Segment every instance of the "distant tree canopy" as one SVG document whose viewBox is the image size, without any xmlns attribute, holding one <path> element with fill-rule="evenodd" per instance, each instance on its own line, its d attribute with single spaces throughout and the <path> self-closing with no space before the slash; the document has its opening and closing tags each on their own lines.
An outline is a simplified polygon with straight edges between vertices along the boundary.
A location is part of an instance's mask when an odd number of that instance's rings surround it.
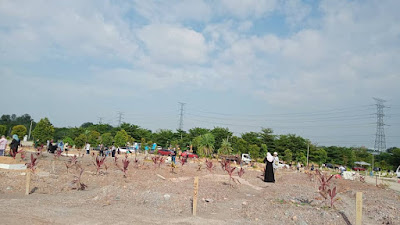
<svg viewBox="0 0 400 225">
<path fill-rule="evenodd" d="M 1 129 L 4 129 L 4 127 L 0 128 L 0 134 L 4 135 L 11 136 L 12 128 L 17 125 L 22 125 L 26 127 L 28 131 L 29 127 L 30 129 L 31 122 L 32 120 L 32 130 L 35 128 L 36 124 L 33 120 L 29 114 L 24 114 L 20 116 L 16 116 L 15 114 L 9 115 L 7 115 L 5 114 L 0 117 L 0 125 L 6 126 L 5 127 L 5 131 Z M 24 137 L 19 137 L 22 138 Z"/>
<path fill-rule="evenodd" d="M 16 135 L 21 139 L 27 134 L 27 128 L 23 125 L 17 125 L 13 127 L 12 130 L 11 135 L 17 134 Z"/>
<path fill-rule="evenodd" d="M 42 118 L 38 123 L 35 128 L 32 132 L 32 134 L 35 140 L 39 140 L 39 144 L 44 144 L 49 140 L 53 139 L 54 132 L 54 128 L 52 124 L 50 122 L 48 118 Z"/>
<path fill-rule="evenodd" d="M 278 152 L 280 159 L 289 162 L 307 162 L 307 147 L 309 147 L 309 162 L 316 164 L 330 163 L 338 165 L 343 165 L 352 167 L 356 161 L 364 161 L 372 164 L 373 155 L 368 152 L 366 148 L 354 148 L 331 146 L 316 146 L 303 137 L 292 134 L 276 135 L 271 128 L 262 128 L 260 132 L 246 132 L 236 136 L 228 128 L 216 127 L 212 129 L 195 127 L 187 131 L 181 130 L 175 130 L 161 129 L 154 132 L 134 124 L 123 123 L 119 126 L 114 126 L 107 124 L 95 124 L 91 122 L 87 122 L 78 127 L 54 127 L 47 118 L 43 118 L 36 124 L 28 113 L 21 116 L 14 115 L 2 115 L 0 118 L 0 133 L 9 136 L 14 132 L 18 131 L 18 135 L 21 139 L 26 134 L 32 121 L 32 137 L 39 140 L 41 144 L 45 144 L 47 140 L 63 140 L 71 145 L 75 144 L 79 148 L 83 147 L 87 141 L 93 146 L 101 143 L 109 147 L 114 141 L 116 146 L 125 146 L 128 142 L 132 144 L 135 141 L 143 143 L 142 148 L 155 142 L 164 148 L 173 147 L 184 149 L 191 145 L 196 153 L 202 156 L 210 156 L 213 154 L 240 154 L 245 153 L 250 154 L 252 158 L 264 158 L 267 152 Z M 396 147 L 388 148 L 388 152 L 375 156 L 374 161 L 375 166 L 385 169 L 395 169 L 399 166 L 400 158 L 400 149 Z"/>
</svg>

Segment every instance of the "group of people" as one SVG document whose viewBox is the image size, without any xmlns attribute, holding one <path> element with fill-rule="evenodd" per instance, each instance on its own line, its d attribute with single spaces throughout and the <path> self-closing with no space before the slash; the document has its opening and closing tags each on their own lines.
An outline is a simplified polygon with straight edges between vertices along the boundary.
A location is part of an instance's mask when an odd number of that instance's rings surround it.
<svg viewBox="0 0 400 225">
<path fill-rule="evenodd" d="M 20 138 L 19 140 L 18 135 L 14 134 L 12 137 L 12 140 L 10 144 L 10 155 L 15 155 L 18 151 L 19 146 L 21 145 L 20 142 Z M 6 136 L 2 135 L 0 141 L 0 156 L 4 156 L 8 141 L 5 137 Z"/>
<path fill-rule="evenodd" d="M 266 167 L 264 175 L 264 182 L 270 182 L 275 183 L 275 179 L 274 174 L 276 170 L 279 166 L 279 162 L 278 153 L 276 152 L 274 152 L 274 156 L 270 155 L 272 154 L 268 152 L 267 155 L 264 160 L 264 163 L 266 163 Z"/>
</svg>

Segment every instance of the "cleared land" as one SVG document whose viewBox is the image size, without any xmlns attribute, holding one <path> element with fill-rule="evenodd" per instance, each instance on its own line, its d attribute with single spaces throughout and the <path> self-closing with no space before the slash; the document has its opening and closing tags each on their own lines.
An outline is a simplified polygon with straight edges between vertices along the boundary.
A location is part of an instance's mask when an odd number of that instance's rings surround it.
<svg viewBox="0 0 400 225">
<path fill-rule="evenodd" d="M 279 170 L 276 175 L 276 184 L 264 183 L 261 178 L 263 164 L 258 168 L 245 168 L 246 172 L 240 180 L 241 184 L 230 183 L 228 174 L 221 169 L 220 164 L 214 160 L 215 167 L 210 174 L 203 160 L 199 161 L 190 161 L 182 167 L 179 162 L 173 174 L 169 164 L 164 164 L 159 168 L 154 166 L 152 160 L 144 160 L 142 155 L 138 155 L 139 164 L 133 163 L 135 156 L 130 156 L 131 163 L 125 179 L 122 171 L 117 169 L 112 158 L 106 158 L 107 170 L 102 169 L 100 174 L 96 174 L 96 168 L 93 164 L 93 157 L 86 155 L 78 160 L 84 169 L 81 179 L 88 187 L 84 191 L 73 190 L 71 183 L 77 171 L 71 167 L 68 174 L 65 164 L 69 158 L 62 156 L 56 161 L 52 154 L 44 153 L 38 160 L 37 172 L 32 176 L 32 193 L 25 197 L 25 178 L 24 171 L 0 170 L 0 203 L 2 207 L 0 211 L 1 224 L 169 224 L 321 224 L 346 224 L 341 212 L 355 225 L 355 196 L 358 191 L 363 192 L 363 224 L 400 224 L 400 193 L 390 189 L 379 188 L 371 184 L 333 178 L 331 185 L 338 188 L 337 201 L 334 208 L 329 207 L 328 201 L 324 201 L 318 192 L 318 182 L 309 175 L 291 170 Z M 199 176 L 199 186 L 197 216 L 192 216 L 193 181 L 195 176 Z M 122 165 L 121 161 L 124 157 L 120 155 L 118 164 Z M 197 170 L 201 162 L 202 170 Z M 393 182 L 388 185 L 399 185 Z"/>
</svg>

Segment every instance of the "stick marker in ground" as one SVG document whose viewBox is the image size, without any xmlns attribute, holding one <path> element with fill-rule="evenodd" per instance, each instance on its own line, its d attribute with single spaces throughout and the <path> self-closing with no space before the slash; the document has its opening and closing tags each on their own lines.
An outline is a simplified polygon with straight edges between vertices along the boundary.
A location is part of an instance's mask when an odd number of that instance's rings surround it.
<svg viewBox="0 0 400 225">
<path fill-rule="evenodd" d="M 361 225 L 362 223 L 362 192 L 357 192 L 356 195 L 356 225 Z"/>
<path fill-rule="evenodd" d="M 196 216 L 197 207 L 197 203 L 198 189 L 199 178 L 197 177 L 195 177 L 194 182 L 194 189 L 193 204 L 193 215 Z"/>
<path fill-rule="evenodd" d="M 29 195 L 30 193 L 30 186 L 31 174 L 30 169 L 27 169 L 26 172 L 26 188 L 25 195 Z"/>
</svg>

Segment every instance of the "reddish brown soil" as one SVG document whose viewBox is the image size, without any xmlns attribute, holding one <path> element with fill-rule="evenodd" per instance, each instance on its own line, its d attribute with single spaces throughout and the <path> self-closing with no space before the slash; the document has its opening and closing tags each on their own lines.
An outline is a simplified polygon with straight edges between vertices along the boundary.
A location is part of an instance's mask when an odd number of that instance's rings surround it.
<svg viewBox="0 0 400 225">
<path fill-rule="evenodd" d="M 364 196 L 363 215 L 363 224 L 400 224 L 400 196 L 398 192 L 383 189 L 357 181 L 333 179 L 332 185 L 338 188 L 338 199 L 334 208 L 330 208 L 328 203 L 322 200 L 318 192 L 318 186 L 306 174 L 288 170 L 278 170 L 276 176 L 276 183 L 265 183 L 260 179 L 261 171 L 246 167 L 246 172 L 240 180 L 241 184 L 230 183 L 228 175 L 217 164 L 211 174 L 205 167 L 204 161 L 201 171 L 197 170 L 198 162 L 191 162 L 183 166 L 178 163 L 178 167 L 173 174 L 168 164 L 155 168 L 150 160 L 146 161 L 139 155 L 140 167 L 136 168 L 132 161 L 129 167 L 127 179 L 123 177 L 123 172 L 116 168 L 111 158 L 107 158 L 108 170 L 96 175 L 92 157 L 86 155 L 78 160 L 85 170 L 81 180 L 89 187 L 83 191 L 73 190 L 74 185 L 70 185 L 77 170 L 71 168 L 67 174 L 65 163 L 69 157 L 62 157 L 56 161 L 51 154 L 46 153 L 38 159 L 37 171 L 32 177 L 32 194 L 25 196 L 25 177 L 23 171 L 0 170 L 0 204 L 4 210 L 0 210 L 0 224 L 165 224 L 316 224 L 345 224 L 343 217 L 339 212 L 343 212 L 354 225 L 355 223 L 355 193 L 362 190 Z M 195 176 L 199 176 L 199 188 L 197 216 L 192 217 L 191 206 L 193 191 L 193 181 Z M 55 166 L 53 171 L 53 160 Z"/>
</svg>

